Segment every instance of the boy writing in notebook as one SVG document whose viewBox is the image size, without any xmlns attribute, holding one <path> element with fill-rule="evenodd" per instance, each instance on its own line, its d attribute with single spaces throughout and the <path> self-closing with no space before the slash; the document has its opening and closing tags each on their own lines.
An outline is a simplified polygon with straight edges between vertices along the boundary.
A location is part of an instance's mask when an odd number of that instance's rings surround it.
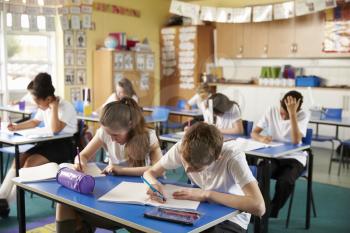
<svg viewBox="0 0 350 233">
<path fill-rule="evenodd" d="M 269 143 L 273 140 L 293 143 L 296 144 L 300 143 L 302 138 L 306 136 L 307 127 L 309 119 L 309 114 L 302 110 L 303 97 L 298 91 L 290 91 L 284 95 L 279 106 L 269 108 L 253 130 L 251 136 L 255 140 L 266 143 Z M 291 193 L 296 180 L 302 173 L 306 164 L 307 152 L 295 152 L 297 153 L 290 154 L 271 160 L 271 176 L 276 179 L 275 193 L 271 203 L 271 208 L 270 217 L 278 217 L 279 210 L 283 207 Z M 263 135 L 263 130 L 269 131 L 270 135 Z"/>
<path fill-rule="evenodd" d="M 185 170 L 188 177 L 198 188 L 185 188 L 178 191 L 174 192 L 173 197 L 177 199 L 214 202 L 241 210 L 241 213 L 209 229 L 204 232 L 246 232 L 250 217 L 250 213 L 261 217 L 265 211 L 264 201 L 256 181 L 247 164 L 244 153 L 235 150 L 227 144 L 223 144 L 223 136 L 215 126 L 204 123 L 197 123 L 187 130 L 183 139 L 170 149 L 157 163 L 144 173 L 144 178 L 156 189 L 163 194 L 162 184 L 159 183 L 156 178 L 162 176 L 165 170 L 174 169 L 182 166 Z M 147 190 L 152 199 L 164 202 L 155 191 Z"/>
</svg>

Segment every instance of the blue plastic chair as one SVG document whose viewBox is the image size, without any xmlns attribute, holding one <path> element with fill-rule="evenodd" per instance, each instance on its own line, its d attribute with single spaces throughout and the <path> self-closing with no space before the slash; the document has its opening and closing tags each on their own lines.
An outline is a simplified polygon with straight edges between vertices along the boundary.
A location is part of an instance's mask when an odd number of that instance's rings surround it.
<svg viewBox="0 0 350 233">
<path fill-rule="evenodd" d="M 340 175 L 341 167 L 342 163 L 343 165 L 345 161 L 344 160 L 344 146 L 349 147 L 350 147 L 350 139 L 348 140 L 346 140 L 341 143 L 340 155 L 339 162 L 338 172 L 338 176 Z M 347 165 L 349 168 L 349 161 L 347 161 Z"/>
<path fill-rule="evenodd" d="M 181 109 L 185 109 L 185 107 L 187 102 L 188 101 L 184 99 L 180 99 L 179 101 L 178 99 L 177 106 L 177 107 Z"/>
<path fill-rule="evenodd" d="M 166 128 L 166 123 L 168 122 L 169 114 L 169 109 L 162 107 L 156 107 L 152 113 L 151 116 L 151 118 L 158 119 L 160 119 L 159 122 L 155 123 L 156 133 L 157 131 L 158 135 L 163 133 L 163 128 Z"/>
<path fill-rule="evenodd" d="M 310 145 L 311 147 L 311 143 L 313 139 L 313 131 L 310 127 L 308 130 L 307 128 L 306 136 L 302 138 L 302 143 L 305 144 Z M 286 228 L 288 228 L 289 224 L 292 206 L 294 195 L 295 189 L 295 185 L 294 185 L 292 193 L 290 197 L 289 205 L 287 215 L 286 224 Z M 310 190 L 311 194 L 311 204 L 314 216 L 315 217 L 317 217 L 316 211 L 313 194 L 312 190 Z M 306 165 L 304 170 L 300 177 L 305 178 L 307 181 L 308 177 L 308 165 Z M 308 164 L 308 161 L 307 162 Z"/>
<path fill-rule="evenodd" d="M 244 120 L 242 121 L 244 130 L 244 135 L 250 137 L 251 131 L 252 133 L 253 125 L 253 121 Z"/>
</svg>

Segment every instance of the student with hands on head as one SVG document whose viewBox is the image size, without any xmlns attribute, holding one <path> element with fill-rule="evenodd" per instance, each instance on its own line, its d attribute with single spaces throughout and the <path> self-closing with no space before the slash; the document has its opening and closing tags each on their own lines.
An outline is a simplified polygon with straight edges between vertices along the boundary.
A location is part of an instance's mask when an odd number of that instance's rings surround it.
<svg viewBox="0 0 350 233">
<path fill-rule="evenodd" d="M 204 123 L 197 123 L 187 130 L 182 141 L 173 146 L 159 161 L 144 173 L 144 178 L 150 183 L 159 191 L 163 193 L 162 184 L 157 181 L 157 178 L 163 175 L 166 170 L 175 169 L 179 167 L 183 167 L 188 177 L 198 188 L 183 188 L 172 194 L 174 198 L 179 199 L 214 202 L 243 211 L 236 216 L 207 230 L 206 232 L 246 232 L 250 217 L 250 213 L 261 217 L 265 211 L 264 201 L 255 178 L 252 174 L 246 161 L 245 154 L 236 150 L 228 143 L 223 143 L 223 137 L 221 133 L 215 126 Z M 150 188 L 147 192 L 153 199 L 164 203 Z"/>
<path fill-rule="evenodd" d="M 290 91 L 285 94 L 280 103 L 280 106 L 270 107 L 254 128 L 251 134 L 251 137 L 256 140 L 266 143 L 270 143 L 272 140 L 292 143 L 297 144 L 301 143 L 302 137 L 306 136 L 307 127 L 309 119 L 309 114 L 302 109 L 303 97 L 298 91 Z M 270 217 L 278 217 L 279 210 L 283 207 L 291 193 L 296 180 L 302 173 L 306 165 L 307 152 L 296 152 L 291 154 L 290 154 L 271 160 L 271 177 L 276 179 L 275 193 L 271 203 L 271 208 Z M 269 135 L 264 135 L 263 131 L 269 131 Z"/>
</svg>

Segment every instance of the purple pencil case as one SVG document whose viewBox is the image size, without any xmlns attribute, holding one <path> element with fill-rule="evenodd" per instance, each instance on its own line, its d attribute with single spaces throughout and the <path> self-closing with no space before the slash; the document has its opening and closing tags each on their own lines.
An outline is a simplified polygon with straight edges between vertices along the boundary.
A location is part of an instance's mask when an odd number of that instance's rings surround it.
<svg viewBox="0 0 350 233">
<path fill-rule="evenodd" d="M 94 189 L 95 183 L 95 179 L 91 176 L 69 168 L 65 167 L 66 168 L 62 168 L 57 172 L 56 179 L 58 183 L 67 188 L 80 193 L 87 194 L 92 193 Z"/>
</svg>

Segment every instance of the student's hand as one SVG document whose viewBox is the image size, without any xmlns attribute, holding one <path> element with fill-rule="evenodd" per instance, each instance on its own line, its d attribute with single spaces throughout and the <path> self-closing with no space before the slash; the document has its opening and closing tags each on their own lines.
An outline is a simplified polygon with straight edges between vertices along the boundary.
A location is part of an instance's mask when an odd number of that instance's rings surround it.
<svg viewBox="0 0 350 233">
<path fill-rule="evenodd" d="M 114 165 L 109 165 L 103 169 L 102 174 L 109 175 L 118 175 L 120 173 L 121 167 L 122 166 Z"/>
<path fill-rule="evenodd" d="M 82 156 L 80 156 L 80 162 L 81 162 L 79 165 L 79 159 L 77 155 L 74 160 L 74 166 L 75 170 L 82 172 L 84 172 L 86 170 L 87 166 L 87 160 Z M 81 167 L 80 169 L 80 165 L 81 163 Z"/>
<path fill-rule="evenodd" d="M 189 126 L 185 126 L 184 129 L 185 133 L 189 128 Z"/>
<path fill-rule="evenodd" d="M 16 131 L 17 129 L 17 125 L 10 123 L 7 127 L 9 131 Z"/>
<path fill-rule="evenodd" d="M 161 198 L 160 198 L 156 192 L 154 192 L 149 188 L 147 191 L 147 193 L 150 197 L 151 199 L 160 203 L 165 203 L 165 201 Z M 157 190 L 164 196 L 163 186 L 160 184 L 152 184 L 153 187 Z"/>
<path fill-rule="evenodd" d="M 203 202 L 207 201 L 209 193 L 208 191 L 197 188 L 186 188 L 174 192 L 172 196 L 176 199 L 185 200 L 191 200 L 196 201 Z"/>
<path fill-rule="evenodd" d="M 272 142 L 272 137 L 270 136 L 262 136 L 260 141 L 266 144 L 268 144 Z"/>
<path fill-rule="evenodd" d="M 58 107 L 59 101 L 59 97 L 56 97 L 49 105 L 51 109 L 57 109 Z"/>
<path fill-rule="evenodd" d="M 285 102 L 287 109 L 287 110 L 289 114 L 293 114 L 297 113 L 298 108 L 300 104 L 301 99 L 295 100 L 297 99 L 291 96 L 287 96 L 287 97 L 284 102 Z"/>
</svg>

